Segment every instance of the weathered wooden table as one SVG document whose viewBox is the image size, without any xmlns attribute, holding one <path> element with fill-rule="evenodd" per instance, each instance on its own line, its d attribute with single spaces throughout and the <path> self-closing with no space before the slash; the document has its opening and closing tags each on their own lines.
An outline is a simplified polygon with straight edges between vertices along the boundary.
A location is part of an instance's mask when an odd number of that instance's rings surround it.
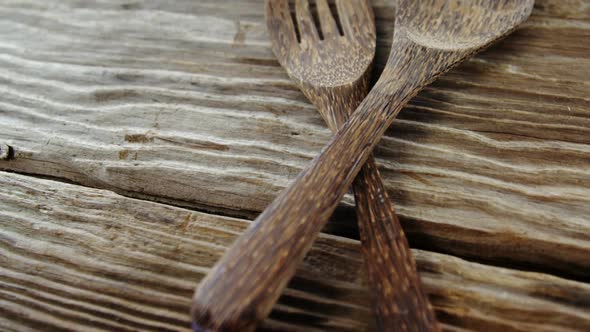
<svg viewBox="0 0 590 332">
<path fill-rule="evenodd" d="M 324 145 L 331 135 L 316 112 L 286 76 L 269 49 L 261 1 L 178 0 L 174 1 L 4 0 L 0 2 L 0 143 L 12 147 L 8 160 L 0 160 L 0 302 L 0 331 L 76 330 L 85 331 L 188 330 L 189 306 L 194 286 L 247 225 Z M 376 149 L 379 164 L 417 257 L 419 268 L 439 317 L 448 331 L 590 331 L 590 56 L 590 0 L 538 0 L 530 21 L 511 37 L 440 79 L 411 102 Z M 355 331 L 371 329 L 372 321 L 351 201 L 346 198 L 265 324 L 266 329 Z M 382 67 L 392 35 L 394 9 L 389 1 L 374 1 L 379 33 L 378 67 Z"/>
</svg>

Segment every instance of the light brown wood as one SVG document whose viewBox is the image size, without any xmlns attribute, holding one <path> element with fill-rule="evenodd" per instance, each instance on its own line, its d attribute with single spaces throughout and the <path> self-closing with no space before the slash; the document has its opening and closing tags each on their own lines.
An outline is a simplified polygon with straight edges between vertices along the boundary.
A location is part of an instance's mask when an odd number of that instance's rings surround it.
<svg viewBox="0 0 590 332">
<path fill-rule="evenodd" d="M 54 331 L 58 330 L 91 331 L 188 331 L 190 318 L 188 313 L 194 282 L 201 279 L 223 252 L 250 223 L 245 220 L 217 216 L 120 196 L 111 192 L 8 173 L 0 172 L 0 325 L 3 331 Z M 527 273 L 473 263 L 445 255 L 418 250 L 413 250 L 422 279 L 446 331 L 587 331 L 590 327 L 590 287 L 586 284 L 537 273 Z M 371 314 L 359 242 L 330 235 L 321 235 L 299 270 L 296 277 L 283 294 L 263 328 L 293 331 L 370 331 Z"/>
<path fill-rule="evenodd" d="M 0 161 L 1 169 L 44 175 L 114 190 L 123 194 L 204 209 L 251 216 L 262 210 L 325 144 L 331 135 L 321 118 L 286 75 L 271 52 L 261 2 L 211 0 L 138 3 L 132 6 L 116 1 L 99 2 L 14 0 L 0 2 L 1 73 L 0 141 L 14 146 L 16 158 L 10 162 Z M 377 162 L 412 245 L 482 261 L 544 271 L 587 280 L 590 269 L 590 174 L 587 167 L 590 159 L 588 79 L 590 75 L 589 44 L 580 42 L 588 38 L 590 9 L 583 1 L 538 0 L 535 10 L 523 28 L 498 45 L 451 72 L 414 98 L 383 138 L 376 152 Z M 383 67 L 391 41 L 393 8 L 389 1 L 373 1 L 378 33 L 377 65 Z M 341 232 L 351 224 L 332 224 L 329 230 Z"/>
<path fill-rule="evenodd" d="M 15 147 L 15 160 L 0 161 L 0 169 L 43 175 L 109 189 L 123 194 L 252 217 L 264 208 L 327 142 L 331 134 L 315 110 L 286 75 L 271 52 L 260 1 L 177 0 L 145 2 L 8 0 L 0 2 L 0 142 Z M 377 148 L 376 157 L 387 188 L 397 204 L 398 215 L 413 246 L 520 269 L 532 269 L 587 281 L 590 272 L 589 8 L 585 1 L 537 0 L 535 10 L 522 28 L 503 42 L 447 74 L 422 92 L 400 114 Z M 553 295 L 556 289 L 565 289 L 545 279 L 509 279 L 480 265 L 461 265 L 451 275 L 465 276 L 466 266 L 482 273 L 474 278 L 492 301 L 467 300 L 438 289 L 448 303 L 434 302 L 447 330 L 588 330 L 571 308 L 588 312 L 584 293 L 574 287 L 567 305 Z M 386 60 L 393 29 L 391 1 L 373 0 L 378 36 L 376 66 L 382 68 Z M 337 219 L 325 229 L 349 235 L 353 233 L 348 218 Z M 452 276 L 468 292 L 474 285 Z M 297 311 L 282 311 L 280 317 L 296 318 Z M 299 320 L 309 324 L 317 315 L 301 315 Z M 26 218 L 30 213 L 25 207 L 12 215 Z M 24 304 L 15 306 L 26 314 L 32 310 Z M 322 306 L 324 318 L 333 307 Z M 524 301 L 505 301 L 504 295 Z M 432 279 L 424 279 L 431 292 Z M 351 195 L 343 203 L 350 206 Z"/>
<path fill-rule="evenodd" d="M 395 21 L 396 29 L 388 62 L 378 81 L 364 100 L 321 152 L 256 219 L 244 233 L 239 236 L 198 287 L 193 301 L 193 314 L 198 323 L 217 331 L 250 331 L 270 313 L 272 307 L 321 230 L 383 134 L 405 104 L 424 87 L 449 70 L 513 31 L 529 17 L 535 0 L 520 1 L 510 0 L 499 1 L 479 0 L 465 2 L 456 0 L 437 0 L 422 2 L 398 1 Z M 301 32 L 302 44 L 305 33 Z"/>
<path fill-rule="evenodd" d="M 332 132 L 336 132 L 344 123 L 368 93 L 370 74 L 375 53 L 376 39 L 374 17 L 369 1 L 337 1 L 332 9 L 325 0 L 315 2 L 318 23 L 313 21 L 314 9 L 307 0 L 295 2 L 295 18 L 287 1 L 266 0 L 266 18 L 273 49 L 280 63 L 310 101 L 315 105 Z M 368 273 L 369 285 L 372 290 L 372 301 L 379 331 L 439 331 L 439 327 L 435 315 L 421 284 L 409 246 L 372 156 L 353 182 L 357 222 L 359 227 L 363 256 Z"/>
</svg>

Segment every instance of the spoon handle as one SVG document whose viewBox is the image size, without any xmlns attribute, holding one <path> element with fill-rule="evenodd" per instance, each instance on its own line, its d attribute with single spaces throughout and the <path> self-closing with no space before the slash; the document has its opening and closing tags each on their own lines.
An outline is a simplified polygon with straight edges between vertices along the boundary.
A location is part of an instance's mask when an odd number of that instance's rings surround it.
<svg viewBox="0 0 590 332">
<path fill-rule="evenodd" d="M 301 172 L 288 188 L 283 191 L 232 245 L 199 285 L 193 300 L 192 316 L 198 326 L 214 330 L 233 331 L 250 331 L 266 317 L 319 233 L 331 215 L 388 125 L 383 119 L 384 111 L 397 104 L 398 111 L 402 104 L 386 102 L 373 92 L 362 103 L 350 119 L 334 136 L 330 142 L 305 170 Z"/>
<path fill-rule="evenodd" d="M 368 277 L 372 292 L 373 307 L 376 314 L 379 331 L 401 330 L 410 331 L 440 331 L 433 309 L 423 288 L 417 271 L 415 262 L 403 230 L 394 210 L 393 205 L 383 185 L 380 174 L 375 164 L 374 159 L 371 155 L 353 182 L 356 205 L 357 217 L 361 238 L 363 255 L 368 272 Z"/>
<path fill-rule="evenodd" d="M 269 313 L 317 236 L 330 217 L 384 132 L 407 101 L 416 94 L 419 89 L 436 75 L 423 74 L 423 63 L 415 57 L 419 50 L 403 45 L 393 45 L 401 52 L 392 65 L 393 69 L 386 69 L 373 89 L 324 149 L 266 209 L 232 245 L 199 285 L 193 300 L 192 314 L 196 326 L 213 330 L 232 331 L 252 331 Z M 410 77 L 402 82 L 398 77 Z M 436 59 L 445 59 L 437 55 Z"/>
</svg>

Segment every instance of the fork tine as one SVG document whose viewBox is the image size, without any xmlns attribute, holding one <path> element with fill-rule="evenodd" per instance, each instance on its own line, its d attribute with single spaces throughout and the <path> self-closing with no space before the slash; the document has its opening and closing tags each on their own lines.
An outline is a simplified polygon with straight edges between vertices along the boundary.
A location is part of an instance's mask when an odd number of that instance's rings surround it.
<svg viewBox="0 0 590 332">
<path fill-rule="evenodd" d="M 277 44 L 279 44 L 283 47 L 290 47 L 294 44 L 298 44 L 295 28 L 290 12 L 288 0 L 271 0 L 266 2 L 266 16 L 270 26 L 273 26 L 268 30 L 272 38 L 279 41 Z"/>
<path fill-rule="evenodd" d="M 344 35 L 354 36 L 360 32 L 358 28 L 366 24 L 367 21 L 373 21 L 373 14 L 368 0 L 356 0 L 352 1 L 346 0 L 336 0 L 337 8 Z M 356 6 L 352 3 L 356 3 Z"/>
<path fill-rule="evenodd" d="M 335 19 L 332 15 L 327 0 L 316 0 L 316 4 L 322 31 L 325 38 L 339 35 L 338 28 Z"/>
<path fill-rule="evenodd" d="M 309 6 L 308 0 L 296 0 L 296 13 L 297 19 L 300 29 L 301 41 L 307 40 L 312 42 L 316 42 L 319 40 L 319 36 L 313 20 Z"/>
</svg>

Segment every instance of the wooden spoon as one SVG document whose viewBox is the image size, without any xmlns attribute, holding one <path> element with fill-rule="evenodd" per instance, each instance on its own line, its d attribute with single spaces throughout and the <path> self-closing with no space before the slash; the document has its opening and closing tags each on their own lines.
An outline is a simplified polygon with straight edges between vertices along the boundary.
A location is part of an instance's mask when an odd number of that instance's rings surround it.
<svg viewBox="0 0 590 332">
<path fill-rule="evenodd" d="M 326 0 L 316 0 L 317 16 L 320 26 L 316 26 L 307 0 L 297 0 L 295 4 L 297 19 L 295 25 L 289 16 L 289 5 L 287 0 L 266 0 L 266 19 L 274 51 L 281 64 L 307 97 L 317 108 L 332 131 L 336 133 L 368 93 L 369 79 L 376 46 L 374 17 L 368 0 L 336 1 L 338 14 L 335 19 Z M 435 315 L 421 284 L 408 243 L 375 164 L 374 158 L 370 156 L 353 183 L 356 203 L 356 213 L 363 245 L 362 249 L 372 291 L 373 304 L 379 330 L 439 331 Z"/>
<path fill-rule="evenodd" d="M 378 82 L 346 123 L 312 162 L 267 208 L 235 242 L 200 284 L 195 294 L 192 310 L 195 325 L 223 331 L 250 331 L 266 317 L 310 247 L 382 135 L 405 104 L 425 86 L 447 71 L 511 32 L 530 15 L 535 0 L 398 0 L 394 38 L 388 62 Z"/>
</svg>

